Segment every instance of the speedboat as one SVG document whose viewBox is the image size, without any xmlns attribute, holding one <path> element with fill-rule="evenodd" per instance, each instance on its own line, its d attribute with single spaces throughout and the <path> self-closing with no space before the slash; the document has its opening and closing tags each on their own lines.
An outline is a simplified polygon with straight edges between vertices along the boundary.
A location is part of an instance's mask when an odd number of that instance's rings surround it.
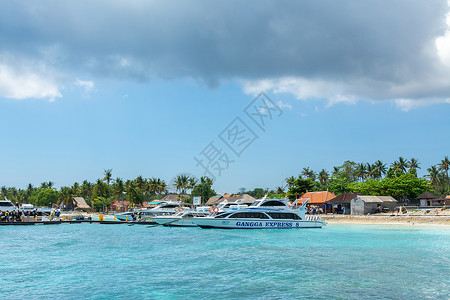
<svg viewBox="0 0 450 300">
<path fill-rule="evenodd" d="M 297 208 L 290 207 L 286 199 L 262 199 L 254 202 L 248 208 L 244 208 L 234 211 L 227 211 L 211 215 L 210 217 L 196 218 L 192 219 L 193 223 L 202 228 L 244 229 L 303 228 L 321 228 L 324 224 L 323 220 L 317 216 L 307 217 L 305 208 L 308 200 L 301 206 Z"/>
<path fill-rule="evenodd" d="M 0 200 L 0 211 L 4 212 L 8 211 L 9 212 L 16 211 L 18 210 L 16 206 L 10 201 L 6 199 L 6 197 L 5 196 L 5 200 Z"/>
<path fill-rule="evenodd" d="M 193 222 L 193 218 L 197 218 L 209 216 L 210 214 L 209 212 L 197 211 L 183 211 L 173 215 L 161 216 L 157 216 L 151 217 L 151 220 L 161 225 L 166 226 L 189 227 L 196 227 L 197 225 Z"/>
<path fill-rule="evenodd" d="M 125 221 L 131 221 L 133 215 L 138 216 L 140 221 L 149 221 L 151 217 L 159 215 L 172 215 L 179 212 L 190 209 L 182 206 L 180 202 L 163 202 L 156 207 L 152 208 L 148 208 L 135 210 L 122 213 L 119 213 L 115 215 L 118 220 Z"/>
</svg>

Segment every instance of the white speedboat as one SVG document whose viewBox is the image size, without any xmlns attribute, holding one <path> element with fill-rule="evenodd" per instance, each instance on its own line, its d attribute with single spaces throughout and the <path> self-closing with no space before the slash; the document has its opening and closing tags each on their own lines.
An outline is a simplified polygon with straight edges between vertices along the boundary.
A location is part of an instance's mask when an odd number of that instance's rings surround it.
<svg viewBox="0 0 450 300">
<path fill-rule="evenodd" d="M 297 209 L 292 209 L 287 202 L 287 200 L 273 199 L 262 199 L 256 201 L 247 208 L 243 208 L 235 211 L 228 211 L 220 213 L 207 217 L 191 219 L 193 223 L 202 228 L 244 229 L 302 228 L 320 228 L 325 224 L 319 216 L 307 217 L 305 208 L 307 201 Z"/>
<path fill-rule="evenodd" d="M 183 211 L 173 215 L 161 216 L 157 216 L 151 217 L 151 220 L 161 225 L 166 226 L 189 227 L 194 227 L 198 226 L 192 221 L 194 217 L 195 218 L 205 217 L 210 215 L 209 212 L 195 211 Z"/>
<path fill-rule="evenodd" d="M 0 200 L 0 211 L 4 212 L 8 211 L 9 212 L 16 211 L 18 210 L 16 206 L 10 201 L 6 199 L 6 197 L 5 196 L 5 200 Z"/>
<path fill-rule="evenodd" d="M 190 209 L 187 207 L 183 207 L 180 202 L 163 202 L 156 207 L 152 208 L 141 209 L 122 213 L 119 213 L 115 215 L 118 220 L 125 221 L 132 221 L 133 215 L 138 216 L 140 221 L 150 221 L 150 218 L 159 215 L 171 215 L 183 211 Z"/>
</svg>

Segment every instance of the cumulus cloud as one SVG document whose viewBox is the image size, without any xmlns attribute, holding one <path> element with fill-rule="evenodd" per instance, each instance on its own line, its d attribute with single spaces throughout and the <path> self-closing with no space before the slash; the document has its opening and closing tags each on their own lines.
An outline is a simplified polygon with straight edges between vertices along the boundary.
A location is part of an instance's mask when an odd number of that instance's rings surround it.
<svg viewBox="0 0 450 300">
<path fill-rule="evenodd" d="M 85 81 L 78 79 L 75 81 L 75 85 L 80 87 L 84 90 L 84 94 L 87 96 L 94 88 L 94 82 L 92 81 Z"/>
<path fill-rule="evenodd" d="M 101 77 L 147 82 L 155 78 L 193 78 L 213 86 L 223 81 L 239 80 L 247 93 L 256 89 L 291 94 L 300 99 L 327 99 L 332 103 L 364 100 L 375 101 L 408 99 L 412 101 L 446 101 L 450 92 L 450 57 L 449 28 L 446 22 L 448 4 L 445 0 L 427 1 L 395 0 L 391 1 L 368 0 L 280 1 L 158 1 L 65 1 L 44 0 L 40 1 L 0 2 L 0 26 L 3 30 L 0 40 L 0 51 L 15 53 L 54 67 L 64 74 L 86 74 L 94 79 Z M 52 49 L 52 55 L 42 55 L 42 49 Z"/>
<path fill-rule="evenodd" d="M 43 98 L 52 101 L 62 96 L 58 87 L 54 80 L 49 76 L 45 70 L 45 66 L 37 65 L 33 64 L 33 62 L 28 62 L 26 66 L 19 66 L 9 63 L 10 57 L 5 61 L 4 57 L 0 57 L 0 95 L 7 98 L 18 99 L 20 100 L 28 98 Z"/>
</svg>

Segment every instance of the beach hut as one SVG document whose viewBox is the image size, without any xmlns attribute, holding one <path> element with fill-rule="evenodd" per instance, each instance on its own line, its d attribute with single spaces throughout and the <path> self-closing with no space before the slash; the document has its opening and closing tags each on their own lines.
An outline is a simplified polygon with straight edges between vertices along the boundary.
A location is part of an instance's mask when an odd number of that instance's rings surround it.
<svg viewBox="0 0 450 300">
<path fill-rule="evenodd" d="M 417 197 L 417 198 L 419 201 L 419 206 L 432 206 L 433 201 L 436 197 L 436 196 L 432 194 L 428 191 L 426 191 Z"/>
<path fill-rule="evenodd" d="M 210 197 L 206 203 L 206 205 L 213 206 L 217 205 L 219 203 L 224 200 L 223 197 L 224 196 L 217 195 L 216 196 Z"/>
<path fill-rule="evenodd" d="M 438 196 L 433 199 L 431 205 L 434 206 L 445 206 L 450 205 L 450 196 L 442 195 L 443 196 Z"/>
<path fill-rule="evenodd" d="M 350 204 L 351 200 L 355 198 L 357 196 L 361 194 L 357 193 L 353 193 L 347 192 L 337 196 L 330 200 L 326 201 L 327 204 L 331 205 L 331 211 L 332 213 L 345 214 L 350 214 Z"/>
<path fill-rule="evenodd" d="M 235 201 L 241 202 L 242 200 L 243 204 L 250 205 L 255 201 L 256 201 L 256 198 L 255 198 L 250 195 L 246 194 L 241 194 L 243 195 L 236 195 L 228 198 L 228 201 L 231 202 L 237 202 Z"/>
<path fill-rule="evenodd" d="M 380 210 L 388 209 L 392 212 L 397 205 L 397 200 L 390 196 L 367 196 L 359 195 L 351 200 L 350 204 L 351 214 L 354 215 L 370 214 L 375 213 Z"/>
<path fill-rule="evenodd" d="M 184 202 L 184 200 L 189 198 L 190 196 L 191 195 L 183 194 L 169 193 L 169 194 L 162 198 L 160 201 L 167 202 Z"/>
<path fill-rule="evenodd" d="M 75 207 L 74 209 L 77 210 L 83 211 L 87 212 L 91 210 L 91 207 L 88 205 L 83 197 L 74 197 Z"/>
<path fill-rule="evenodd" d="M 332 206 L 331 204 L 327 204 L 327 201 L 332 199 L 335 198 L 335 194 L 332 193 L 328 191 L 319 191 L 317 192 L 308 192 L 303 194 L 301 198 L 297 200 L 297 205 L 301 205 L 307 200 L 305 199 L 309 199 L 307 206 L 311 208 L 312 207 L 316 208 L 321 209 L 323 213 L 331 212 L 332 210 Z"/>
</svg>

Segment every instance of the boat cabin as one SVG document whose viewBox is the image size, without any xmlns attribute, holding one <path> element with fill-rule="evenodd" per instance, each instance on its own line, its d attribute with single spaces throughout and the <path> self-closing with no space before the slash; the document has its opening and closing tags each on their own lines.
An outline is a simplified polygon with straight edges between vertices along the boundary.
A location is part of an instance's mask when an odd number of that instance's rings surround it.
<svg viewBox="0 0 450 300">
<path fill-rule="evenodd" d="M 226 212 L 218 214 L 215 218 L 241 219 L 264 219 L 285 220 L 302 220 L 302 217 L 297 214 L 293 212 L 260 212 L 254 211 L 248 212 Z"/>
<path fill-rule="evenodd" d="M 250 208 L 256 207 L 273 208 L 282 208 L 282 209 L 286 208 L 290 208 L 289 205 L 285 199 L 260 199 L 262 200 L 257 200 L 250 205 Z"/>
</svg>

